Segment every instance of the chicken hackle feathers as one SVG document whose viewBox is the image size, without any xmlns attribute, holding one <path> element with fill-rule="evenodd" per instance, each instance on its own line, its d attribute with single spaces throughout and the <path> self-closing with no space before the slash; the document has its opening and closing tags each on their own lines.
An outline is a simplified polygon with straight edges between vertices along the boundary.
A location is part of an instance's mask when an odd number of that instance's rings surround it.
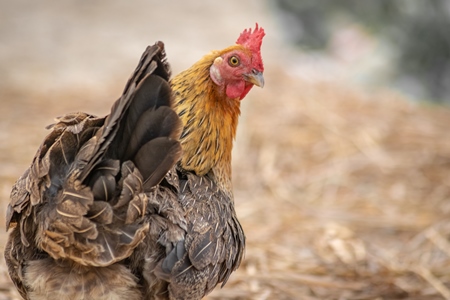
<svg viewBox="0 0 450 300">
<path fill-rule="evenodd" d="M 147 48 L 127 84 L 121 97 L 114 103 L 108 116 L 102 118 L 83 113 L 69 114 L 58 119 L 39 149 L 30 167 L 18 180 L 13 188 L 7 212 L 7 228 L 12 229 L 5 250 L 5 257 L 11 278 L 24 299 L 133 299 L 201 299 L 219 283 L 225 284 L 232 272 L 238 268 L 243 256 L 245 237 L 235 213 L 231 184 L 231 152 L 240 110 L 240 102 L 254 85 L 264 86 L 263 69 L 260 48 L 264 30 L 256 26 L 255 31 L 245 30 L 234 45 L 220 51 L 213 51 L 169 82 L 170 71 L 161 41 Z"/>
<path fill-rule="evenodd" d="M 175 92 L 175 108 L 183 123 L 183 132 L 180 139 L 184 153 L 180 163 L 182 168 L 194 172 L 198 175 L 204 175 L 212 170 L 223 187 L 231 192 L 231 153 L 240 114 L 240 102 L 254 85 L 263 86 L 264 80 L 262 73 L 264 69 L 260 51 L 264 30 L 256 25 L 256 28 L 252 34 L 251 29 L 243 31 L 234 45 L 219 51 L 213 51 L 205 56 L 191 67 L 181 73 L 171 80 L 171 84 Z"/>
</svg>

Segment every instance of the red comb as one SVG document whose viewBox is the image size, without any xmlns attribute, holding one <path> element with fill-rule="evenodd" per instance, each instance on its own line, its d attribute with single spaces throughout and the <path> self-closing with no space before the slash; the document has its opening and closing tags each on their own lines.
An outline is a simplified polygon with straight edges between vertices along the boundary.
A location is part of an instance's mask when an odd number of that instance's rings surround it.
<svg viewBox="0 0 450 300">
<path fill-rule="evenodd" d="M 261 56 L 260 51 L 262 40 L 265 35 L 264 29 L 258 27 L 258 23 L 256 23 L 256 26 L 253 32 L 251 28 L 249 29 L 245 29 L 240 35 L 235 44 L 239 44 L 249 49 L 254 53 L 257 54 L 255 63 L 256 63 L 261 70 L 262 72 L 263 68 L 262 60 Z"/>
<path fill-rule="evenodd" d="M 256 22 L 256 27 L 254 31 L 252 33 L 252 29 L 245 29 L 240 35 L 235 44 L 239 44 L 244 46 L 255 52 L 259 52 L 262 42 L 262 40 L 265 35 L 264 29 L 262 28 L 258 28 L 258 24 Z"/>
</svg>

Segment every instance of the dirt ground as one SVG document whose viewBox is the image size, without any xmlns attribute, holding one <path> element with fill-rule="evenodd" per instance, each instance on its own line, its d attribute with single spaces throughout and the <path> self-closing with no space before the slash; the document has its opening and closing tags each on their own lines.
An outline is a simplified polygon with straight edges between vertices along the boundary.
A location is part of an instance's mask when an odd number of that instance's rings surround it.
<svg viewBox="0 0 450 300">
<path fill-rule="evenodd" d="M 169 59 L 175 74 L 210 50 L 223 48 L 233 43 L 241 31 L 257 22 L 266 29 L 267 36 L 263 46 L 266 86 L 262 89 L 254 89 L 244 101 L 234 153 L 233 170 L 237 213 L 246 233 L 248 246 L 243 264 L 224 288 L 215 290 L 207 299 L 450 299 L 450 201 L 450 133 L 448 129 L 450 110 L 411 102 L 390 91 L 358 88 L 327 73 L 323 78 L 316 75 L 328 71 L 311 68 L 300 77 L 294 70 L 303 68 L 297 59 L 292 58 L 269 5 L 258 1 L 233 1 L 211 4 L 200 1 L 135 1 L 132 6 L 121 1 L 82 3 L 74 0 L 62 2 L 41 1 L 37 2 L 0 0 L 0 98 L 2 117 L 0 121 L 0 224 L 4 224 L 4 217 L 12 184 L 28 166 L 54 117 L 73 111 L 83 111 L 100 115 L 108 113 L 110 105 L 118 96 L 146 45 L 158 40 L 165 41 Z M 2 259 L 0 263 L 0 300 L 20 299 L 11 284 Z M 4 246 L 7 234 L 0 230 L 0 251 Z"/>
</svg>

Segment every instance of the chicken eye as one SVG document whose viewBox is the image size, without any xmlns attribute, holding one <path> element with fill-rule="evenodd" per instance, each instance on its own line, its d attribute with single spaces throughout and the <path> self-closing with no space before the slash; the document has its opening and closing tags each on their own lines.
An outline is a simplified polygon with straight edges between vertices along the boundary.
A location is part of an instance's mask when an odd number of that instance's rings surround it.
<svg viewBox="0 0 450 300">
<path fill-rule="evenodd" d="M 239 65 L 240 63 L 240 61 L 238 57 L 236 56 L 231 56 L 229 60 L 229 65 L 233 67 L 235 67 Z"/>
</svg>

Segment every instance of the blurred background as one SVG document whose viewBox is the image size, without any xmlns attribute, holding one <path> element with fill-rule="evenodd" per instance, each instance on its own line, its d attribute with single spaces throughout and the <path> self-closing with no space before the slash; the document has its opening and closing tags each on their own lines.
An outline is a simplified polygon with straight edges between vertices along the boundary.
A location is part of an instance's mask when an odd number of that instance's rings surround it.
<svg viewBox="0 0 450 300">
<path fill-rule="evenodd" d="M 174 75 L 188 67 L 208 51 L 233 45 L 240 32 L 258 22 L 267 31 L 262 47 L 266 84 L 263 90 L 254 88 L 244 102 L 234 151 L 233 172 L 237 213 L 246 233 L 248 245 L 244 262 L 225 287 L 214 291 L 207 299 L 450 299 L 450 134 L 448 130 L 450 94 L 450 2 L 443 0 L 414 1 L 398 0 L 361 1 L 341 0 L 322 2 L 311 0 L 242 1 L 232 0 L 226 2 L 137 0 L 132 2 L 118 1 L 52 1 L 0 0 L 0 219 L 3 224 L 10 191 L 14 182 L 28 166 L 54 118 L 69 112 L 83 111 L 99 115 L 107 114 L 113 101 L 117 99 L 146 46 L 158 40 L 164 41 Z M 0 300 L 20 299 L 8 278 L 2 255 L 0 262 Z M 3 251 L 7 233 L 0 234 L 0 250 Z"/>
</svg>

